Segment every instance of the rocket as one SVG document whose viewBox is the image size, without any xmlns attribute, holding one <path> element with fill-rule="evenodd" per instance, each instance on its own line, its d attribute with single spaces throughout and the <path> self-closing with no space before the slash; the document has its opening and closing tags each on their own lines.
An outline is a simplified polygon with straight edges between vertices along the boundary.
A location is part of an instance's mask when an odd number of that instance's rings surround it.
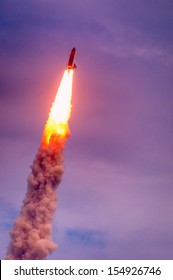
<svg viewBox="0 0 173 280">
<path fill-rule="evenodd" d="M 72 48 L 69 59 L 67 67 L 68 71 L 70 69 L 74 69 L 78 67 L 73 63 L 76 52 L 76 48 Z"/>
</svg>

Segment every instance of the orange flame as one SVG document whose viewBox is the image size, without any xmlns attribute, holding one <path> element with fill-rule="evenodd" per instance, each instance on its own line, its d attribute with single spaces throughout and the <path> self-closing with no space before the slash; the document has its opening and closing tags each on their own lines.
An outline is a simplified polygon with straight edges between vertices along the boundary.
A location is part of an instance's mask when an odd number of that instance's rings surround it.
<svg viewBox="0 0 173 280">
<path fill-rule="evenodd" d="M 50 111 L 49 115 L 43 134 L 43 145 L 48 146 L 51 142 L 55 143 L 57 139 L 61 140 L 66 138 L 70 134 L 68 126 L 68 119 L 69 121 L 72 106 L 71 103 L 72 91 L 73 69 L 69 69 L 71 70 L 65 70 L 64 74 L 62 79 L 58 90 L 54 101 Z"/>
</svg>

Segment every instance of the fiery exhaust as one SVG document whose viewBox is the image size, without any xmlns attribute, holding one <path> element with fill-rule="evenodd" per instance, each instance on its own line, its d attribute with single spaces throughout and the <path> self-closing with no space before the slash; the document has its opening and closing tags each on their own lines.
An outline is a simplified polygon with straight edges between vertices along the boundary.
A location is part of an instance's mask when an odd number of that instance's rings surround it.
<svg viewBox="0 0 173 280">
<path fill-rule="evenodd" d="M 42 144 L 46 146 L 49 145 L 52 140 L 65 138 L 69 135 L 68 122 L 68 121 L 70 117 L 71 110 L 72 84 L 73 75 L 73 71 L 72 69 L 70 70 L 65 70 L 61 83 L 59 88 L 54 102 L 50 111 L 49 117 L 46 124 L 43 134 Z"/>
<path fill-rule="evenodd" d="M 68 121 L 70 116 L 71 110 L 72 85 L 73 75 L 73 69 L 65 70 L 65 71 L 47 121 L 43 133 L 40 147 L 31 167 L 31 172 L 28 177 L 28 183 L 27 192 L 18 218 L 14 222 L 13 228 L 10 232 L 11 239 L 7 250 L 6 259 L 17 260 L 25 260 L 44 259 L 53 251 L 57 248 L 57 244 L 53 242 L 51 237 L 52 231 L 52 223 L 53 215 L 56 209 L 57 201 L 57 194 L 56 190 L 61 180 L 64 169 L 63 166 L 63 151 L 65 142 L 70 133 L 68 126 Z"/>
</svg>

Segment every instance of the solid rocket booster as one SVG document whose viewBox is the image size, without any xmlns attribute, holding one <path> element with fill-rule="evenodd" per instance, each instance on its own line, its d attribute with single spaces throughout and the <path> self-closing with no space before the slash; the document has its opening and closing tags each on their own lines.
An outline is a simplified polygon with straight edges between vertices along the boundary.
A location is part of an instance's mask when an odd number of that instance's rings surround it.
<svg viewBox="0 0 173 280">
<path fill-rule="evenodd" d="M 68 63 L 67 68 L 68 69 L 74 69 L 78 67 L 73 63 L 76 52 L 76 48 L 73 48 L 71 51 Z"/>
</svg>

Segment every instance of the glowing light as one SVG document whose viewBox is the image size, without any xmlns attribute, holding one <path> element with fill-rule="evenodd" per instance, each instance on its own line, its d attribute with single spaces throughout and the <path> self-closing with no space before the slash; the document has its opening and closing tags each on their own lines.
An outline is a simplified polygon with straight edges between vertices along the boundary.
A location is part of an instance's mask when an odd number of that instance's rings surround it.
<svg viewBox="0 0 173 280">
<path fill-rule="evenodd" d="M 70 117 L 71 109 L 72 105 L 71 104 L 72 91 L 73 69 L 69 69 L 71 70 L 65 70 L 64 74 L 62 79 L 58 90 L 54 101 L 50 111 L 49 115 L 43 134 L 43 144 L 47 146 L 48 145 L 53 142 L 53 143 L 56 142 L 56 139 L 62 139 L 66 138 L 69 134 L 68 121 Z"/>
</svg>

